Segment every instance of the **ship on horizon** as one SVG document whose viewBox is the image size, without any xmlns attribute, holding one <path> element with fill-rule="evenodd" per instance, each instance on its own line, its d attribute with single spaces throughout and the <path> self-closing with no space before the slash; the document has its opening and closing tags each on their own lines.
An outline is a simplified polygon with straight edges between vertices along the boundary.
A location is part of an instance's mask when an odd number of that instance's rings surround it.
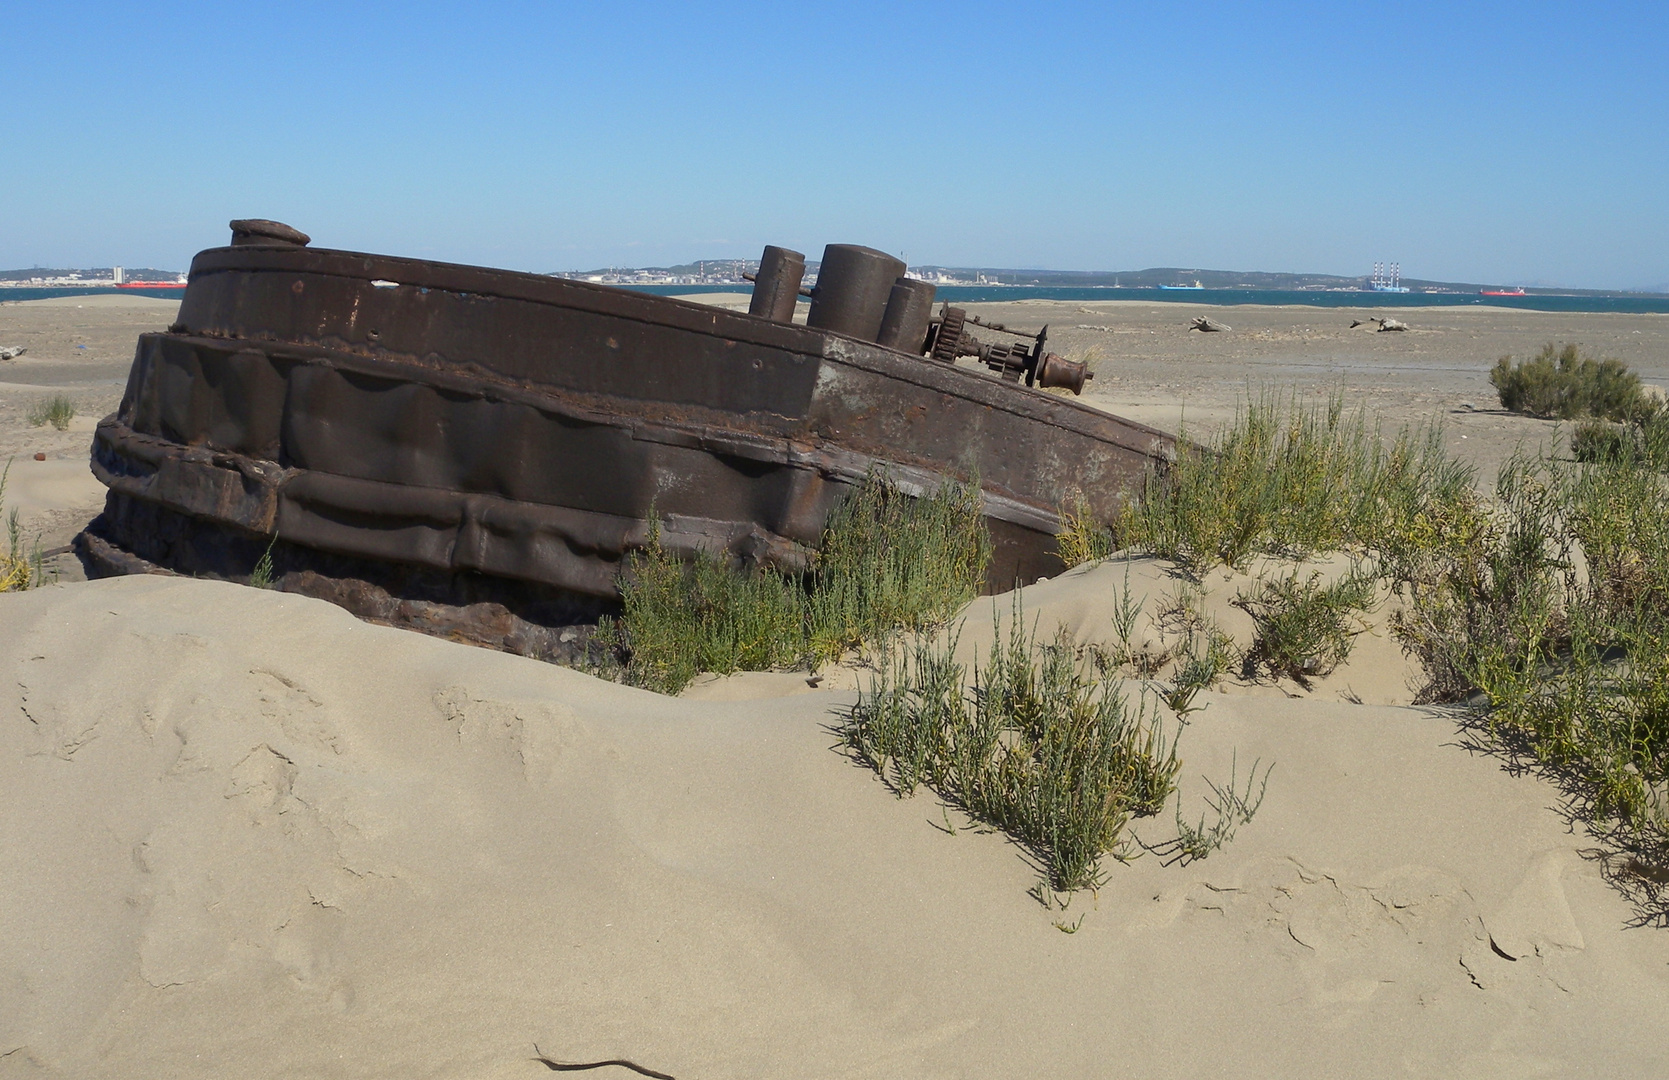
<svg viewBox="0 0 1669 1080">
<path fill-rule="evenodd" d="M 1479 295 L 1486 296 L 1506 297 L 1507 296 L 1527 296 L 1526 290 L 1522 287 L 1516 287 L 1509 289 L 1505 288 L 1489 289 L 1479 289 Z"/>
<path fill-rule="evenodd" d="M 1400 284 L 1400 264 L 1394 262 L 1390 264 L 1388 273 L 1383 262 L 1375 262 L 1372 274 L 1367 284 L 1369 291 L 1391 293 L 1409 293 L 1410 289 Z"/>
</svg>

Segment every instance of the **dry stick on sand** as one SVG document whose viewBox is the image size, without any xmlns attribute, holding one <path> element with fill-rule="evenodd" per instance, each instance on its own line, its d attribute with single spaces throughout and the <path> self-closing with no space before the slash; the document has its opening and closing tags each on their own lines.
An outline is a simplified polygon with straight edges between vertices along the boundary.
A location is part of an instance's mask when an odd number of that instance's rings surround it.
<svg viewBox="0 0 1669 1080">
<path fill-rule="evenodd" d="M 583 1071 L 612 1066 L 616 1066 L 628 1069 L 655 1080 L 676 1080 L 671 1075 L 643 1067 L 627 1059 L 611 1059 L 589 1063 L 562 1063 L 544 1056 L 535 1043 L 536 1056 L 532 1059 L 542 1064 L 552 1071 Z"/>
<path fill-rule="evenodd" d="M 1230 326 L 1215 321 L 1205 316 L 1200 316 L 1193 319 L 1190 324 L 1190 331 L 1211 332 L 1227 332 L 1231 330 Z"/>
</svg>

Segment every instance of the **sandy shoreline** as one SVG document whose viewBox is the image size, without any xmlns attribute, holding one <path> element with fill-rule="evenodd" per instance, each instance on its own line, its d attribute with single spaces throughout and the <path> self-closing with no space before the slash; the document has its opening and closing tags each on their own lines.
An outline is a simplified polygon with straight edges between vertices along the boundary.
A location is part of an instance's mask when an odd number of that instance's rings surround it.
<svg viewBox="0 0 1669 1080">
<path fill-rule="evenodd" d="M 1230 419 L 1237 404 L 1263 386 L 1320 397 L 1336 391 L 1351 405 L 1365 405 L 1392 427 L 1440 420 L 1446 426 L 1451 454 L 1474 463 L 1486 482 L 1520 443 L 1533 447 L 1555 438 L 1555 424 L 1503 412 L 1486 375 L 1502 354 L 1527 359 L 1549 342 L 1576 342 L 1593 354 L 1622 359 L 1649 384 L 1669 387 L 1669 315 L 1535 312 L 1488 306 L 1397 308 L 1391 314 L 1411 327 L 1407 332 L 1377 333 L 1372 323 L 1352 329 L 1349 324 L 1387 314 L 1385 309 L 1290 306 L 1223 306 L 1128 300 L 1069 302 L 1032 300 L 969 305 L 969 310 L 989 320 L 1027 329 L 1050 327 L 1050 348 L 1071 358 L 1090 358 L 1096 374 L 1082 401 L 1166 430 L 1209 431 Z M 684 299 L 746 310 L 746 294 L 709 294 Z M 1200 314 L 1233 328 L 1226 333 L 1189 332 L 1189 323 Z"/>
<path fill-rule="evenodd" d="M 1201 694 L 1183 738 L 1182 808 L 1197 814 L 1206 784 L 1255 759 L 1276 763 L 1264 806 L 1229 846 L 1196 864 L 1108 860 L 1106 885 L 1049 910 L 1028 894 L 1037 874 L 1012 844 L 923 795 L 903 801 L 831 746 L 850 691 L 770 672 L 703 684 L 704 700 L 663 698 L 532 661 L 362 623 L 324 602 L 213 582 L 148 577 L 84 583 L 60 560 L 67 583 L 0 599 L 0 1076 L 544 1076 L 532 1047 L 566 1062 L 625 1058 L 678 1077 L 1342 1077 L 1665 1076 L 1669 1058 L 1658 1032 L 1669 1009 L 1669 931 L 1630 927 L 1636 913 L 1610 884 L 1552 785 L 1471 748 L 1454 715 L 1405 705 L 1410 669 L 1392 642 L 1379 641 L 1311 695 L 1238 686 Z M 1409 334 L 1349 331 L 1350 310 L 1030 301 L 976 309 L 1020 326 L 1048 323 L 1058 352 L 1101 350 L 1089 403 L 1163 426 L 1221 423 L 1252 385 L 1339 392 L 1398 423 L 1443 418 L 1452 450 L 1487 471 L 1516 445 L 1551 439 L 1555 425 L 1499 412 L 1485 374 L 1496 356 L 1574 340 L 1669 385 L 1669 317 L 1399 308 Z M 102 489 L 85 469 L 89 426 L 118 402 L 136 334 L 171 322 L 173 304 L 92 305 L 0 304 L 0 343 L 31 350 L 0 365 L 0 461 L 15 458 L 7 496 L 30 532 L 61 543 L 100 509 Z M 1108 563 L 1026 589 L 1027 614 L 1091 639 L 1106 632 L 1120 567 Z M 84 414 L 66 433 L 27 424 L 29 406 L 66 392 Z M 1131 581 L 1154 606 L 1171 582 L 1147 565 Z M 1149 845 L 1175 835 L 1169 810 L 1134 830 Z M 991 630 L 985 600 L 969 614 L 968 652 Z M 1221 336 L 1186 331 L 1197 312 L 1235 327 Z"/>
</svg>

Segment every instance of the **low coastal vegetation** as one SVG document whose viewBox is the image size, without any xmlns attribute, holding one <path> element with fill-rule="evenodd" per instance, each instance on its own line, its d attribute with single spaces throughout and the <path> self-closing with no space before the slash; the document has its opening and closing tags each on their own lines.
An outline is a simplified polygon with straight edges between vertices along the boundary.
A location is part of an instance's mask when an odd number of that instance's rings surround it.
<svg viewBox="0 0 1669 1080">
<path fill-rule="evenodd" d="M 1172 686 L 1140 686 L 1133 705 L 1119 666 L 1129 660 L 1083 649 L 1067 635 L 1040 642 L 1015 608 L 1005 633 L 998 633 L 986 664 L 970 670 L 954 659 L 961 629 L 946 625 L 983 584 L 991 549 L 975 485 L 947 486 L 932 494 L 912 498 L 880 475 L 871 475 L 832 513 L 810 572 L 798 578 L 768 569 L 741 570 L 715 554 L 684 562 L 667 550 L 653 521 L 647 549 L 632 558 L 622 579 L 623 609 L 619 620 L 606 620 L 597 635 L 607 658 L 601 673 L 659 692 L 677 693 L 698 673 L 815 666 L 862 646 L 870 648 L 870 678 L 840 730 L 844 744 L 904 796 L 925 785 L 974 818 L 1002 830 L 1034 856 L 1049 887 L 1067 891 L 1098 884 L 1100 859 L 1119 846 L 1130 818 L 1157 813 L 1174 792 L 1178 764 L 1175 734 L 1166 735 L 1162 703 L 1184 716 L 1196 691 L 1219 677 L 1231 662 L 1226 639 L 1195 611 L 1179 611 L 1195 630 Z M 1126 640 L 1141 608 L 1126 584 L 1123 618 Z M 1207 831 L 1220 844 L 1232 830 L 1226 818 Z"/>
<path fill-rule="evenodd" d="M 1424 580 L 1409 583 L 1409 603 L 1398 628 L 1429 674 L 1428 700 L 1468 700 L 1490 741 L 1547 767 L 1565 786 L 1575 807 L 1639 872 L 1628 879 L 1658 905 L 1669 869 L 1669 495 L 1663 475 L 1647 462 L 1625 455 L 1590 463 L 1561 461 L 1544 456 L 1513 458 L 1502 467 L 1490 526 L 1474 545 Z"/>
<path fill-rule="evenodd" d="M 1234 603 L 1250 614 L 1256 626 L 1256 636 L 1245 655 L 1244 670 L 1248 676 L 1261 669 L 1276 677 L 1286 677 L 1308 689 L 1312 677 L 1325 676 L 1348 658 L 1356 635 L 1366 628 L 1359 617 L 1374 606 L 1378 590 L 1373 575 L 1358 568 L 1332 584 L 1322 584 L 1319 572 L 1313 571 L 1304 579 L 1296 571 L 1286 576 L 1261 580 L 1239 592 Z"/>
<path fill-rule="evenodd" d="M 1547 419 L 1569 420 L 1590 417 L 1620 422 L 1636 420 L 1657 410 L 1657 405 L 1646 393 L 1637 374 L 1616 359 L 1597 359 L 1584 355 L 1575 343 L 1557 347 L 1549 342 L 1535 357 L 1514 365 L 1511 355 L 1501 357 L 1489 375 L 1491 383 L 1497 390 L 1502 408 Z"/>
<path fill-rule="evenodd" d="M 17 508 L 6 513 L 4 496 L 11 465 L 10 461 L 0 473 L 0 514 L 4 514 L 6 536 L 4 550 L 0 550 L 0 593 L 27 589 L 42 582 L 44 578 L 41 553 L 38 548 L 27 551 L 23 542 Z"/>
<path fill-rule="evenodd" d="M 1232 840 L 1239 827 L 1250 822 L 1262 804 L 1273 765 L 1265 767 L 1260 781 L 1258 771 L 1260 762 L 1254 761 L 1243 792 L 1239 789 L 1237 758 L 1232 764 L 1228 781 L 1221 785 L 1206 779 L 1212 794 L 1206 797 L 1207 808 L 1196 822 L 1190 822 L 1182 815 L 1180 798 L 1177 805 L 1175 822 L 1178 835 L 1175 841 L 1158 849 L 1161 855 L 1184 865 L 1204 858 Z"/>
<path fill-rule="evenodd" d="M 904 796 L 924 785 L 977 820 L 1003 830 L 1033 854 L 1050 888 L 1069 891 L 1098 885 L 1100 857 L 1116 849 L 1132 816 L 1156 814 L 1171 795 L 1180 764 L 1174 735 L 1167 738 L 1160 712 L 1143 692 L 1133 706 L 1121 683 L 1090 677 L 1069 634 L 1039 644 L 1016 605 L 1004 635 L 999 628 L 985 665 L 970 673 L 954 659 L 956 636 L 893 640 L 840 732 L 847 746 Z"/>
<path fill-rule="evenodd" d="M 68 397 L 60 394 L 54 396 L 48 401 L 37 404 L 29 409 L 27 415 L 28 422 L 33 426 L 44 426 L 48 424 L 60 431 L 66 431 L 77 412 L 75 405 Z"/>
<path fill-rule="evenodd" d="M 1319 553 L 1342 551 L 1374 552 L 1394 575 L 1475 530 L 1481 509 L 1470 468 L 1448 458 L 1439 426 L 1405 429 L 1387 440 L 1363 410 L 1346 411 L 1339 397 L 1308 405 L 1278 394 L 1264 393 L 1241 409 L 1234 422 L 1214 438 L 1200 444 L 1186 442 L 1168 469 L 1151 473 L 1142 495 L 1107 532 L 1105 544 L 1115 549 L 1140 549 L 1173 561 L 1196 575 L 1220 564 L 1240 570 L 1254 554 L 1303 559 Z"/>
<path fill-rule="evenodd" d="M 664 693 L 677 693 L 697 674 L 814 666 L 885 634 L 923 630 L 943 623 L 978 593 L 991 554 L 976 485 L 948 485 L 919 499 L 908 496 L 880 474 L 871 474 L 831 515 L 810 572 L 799 578 L 763 567 L 750 572 L 735 569 L 727 558 L 704 553 L 686 564 L 662 546 L 658 524 L 652 521 L 647 549 L 631 558 L 622 580 L 623 610 L 619 620 L 605 620 L 599 634 L 607 673 L 628 683 Z"/>
<path fill-rule="evenodd" d="M 718 560 L 681 565 L 654 543 L 631 567 L 624 616 L 605 630 L 626 681 L 674 692 L 698 672 L 817 664 L 865 641 L 873 648 L 874 673 L 840 731 L 846 746 L 902 794 L 924 787 L 1026 846 L 1054 889 L 1094 885 L 1101 856 L 1118 850 L 1131 819 L 1157 811 L 1175 791 L 1178 748 L 1159 718 L 1186 719 L 1198 694 L 1240 664 L 1242 676 L 1289 679 L 1303 687 L 1347 658 L 1367 612 L 1386 604 L 1390 629 L 1423 672 L 1417 702 L 1454 705 L 1487 746 L 1538 765 L 1565 787 L 1575 814 L 1607 841 L 1625 882 L 1662 918 L 1669 906 L 1669 483 L 1663 471 L 1657 413 L 1637 410 L 1617 426 L 1625 435 L 1576 445 L 1576 455 L 1520 454 L 1503 465 L 1489 494 L 1479 491 L 1472 468 L 1449 457 L 1438 425 L 1385 432 L 1362 411 L 1263 393 L 1212 439 L 1183 445 L 1114 522 L 1095 522 L 1082 499 L 1064 507 L 1061 553 L 1070 564 L 1141 551 L 1174 562 L 1181 581 L 1152 617 L 1170 644 L 1160 656 L 1131 642 L 1144 603 L 1129 592 L 1114 606 L 1114 643 L 1086 646 L 1025 632 L 1018 610 L 984 663 L 969 670 L 954 660 L 956 632 L 937 629 L 977 592 L 989 553 L 973 488 L 911 500 L 873 476 L 831 521 L 816 568 L 802 578 L 736 571 Z M 1257 766 L 1246 788 L 1214 784 L 1216 821 L 1189 824 L 1178 809 L 1178 856 L 1202 858 L 1257 809 Z M 1234 598 L 1256 628 L 1240 646 L 1203 613 L 1199 581 L 1219 567 L 1248 572 L 1255 559 L 1273 559 L 1286 569 L 1250 576 Z M 1349 571 L 1325 579 L 1304 564 L 1320 556 L 1348 557 Z"/>
<path fill-rule="evenodd" d="M 1502 357 L 1490 375 L 1504 408 L 1544 418 L 1580 421 L 1570 436 L 1571 454 L 1578 462 L 1629 461 L 1663 472 L 1669 471 L 1669 412 L 1659 391 L 1644 386 L 1637 375 L 1619 360 L 1587 357 L 1572 343 L 1557 349 L 1550 343 L 1530 360 L 1514 366 L 1511 357 Z"/>
<path fill-rule="evenodd" d="M 1638 387 L 1626 371 L 1591 363 L 1569 348 L 1531 361 L 1532 381 L 1565 369 L 1595 383 L 1587 397 L 1591 411 L 1630 418 L 1607 436 L 1578 439 L 1573 457 L 1520 453 L 1501 467 L 1491 496 L 1478 492 L 1471 469 L 1447 457 L 1439 428 L 1406 429 L 1386 438 L 1359 413 L 1265 395 L 1250 404 L 1215 439 L 1183 448 L 1170 469 L 1152 473 L 1140 497 L 1112 525 L 1096 526 L 1071 513 L 1072 552 L 1088 557 L 1110 550 L 1145 551 L 1171 560 L 1195 577 L 1218 565 L 1243 568 L 1254 554 L 1298 558 L 1343 551 L 1357 567 L 1330 586 L 1313 577 L 1251 581 L 1238 600 L 1258 626 L 1245 663 L 1301 683 L 1345 657 L 1360 614 L 1389 594 L 1392 630 L 1425 673 L 1417 701 L 1459 704 L 1490 746 L 1539 764 L 1565 786 L 1576 812 L 1621 855 L 1626 878 L 1664 917 L 1669 878 L 1669 478 L 1663 474 L 1669 420 L 1616 387 Z"/>
<path fill-rule="evenodd" d="M 1669 409 L 1660 409 L 1626 422 L 1614 423 L 1601 420 L 1587 420 L 1578 424 L 1571 436 L 1572 457 L 1581 462 L 1632 461 L 1661 473 L 1669 472 Z"/>
</svg>

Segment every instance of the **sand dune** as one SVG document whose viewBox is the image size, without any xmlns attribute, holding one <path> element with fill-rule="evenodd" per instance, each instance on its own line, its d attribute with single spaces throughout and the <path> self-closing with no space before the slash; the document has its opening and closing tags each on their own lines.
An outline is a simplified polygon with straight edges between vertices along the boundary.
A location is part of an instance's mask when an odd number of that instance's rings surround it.
<svg viewBox="0 0 1669 1080">
<path fill-rule="evenodd" d="M 1026 893 L 1037 878 L 1015 848 L 923 797 L 900 801 L 834 749 L 829 727 L 849 694 L 818 692 L 732 703 L 669 700 L 526 660 L 360 623 L 323 602 L 205 581 L 135 577 L 0 596 L 4 859 L 0 898 L 0 1070 L 27 1076 L 543 1076 L 532 1046 L 566 1062 L 624 1057 L 675 1076 L 1383 1076 L 1663 1075 L 1669 1054 L 1654 1034 L 1669 1002 L 1669 938 L 1625 926 L 1632 912 L 1582 856 L 1548 786 L 1460 748 L 1453 719 L 1421 710 L 1210 694 L 1184 735 L 1184 808 L 1199 807 L 1201 774 L 1226 777 L 1231 754 L 1277 762 L 1263 809 L 1228 848 L 1189 866 L 1110 863 L 1106 887 L 1050 912 Z M 1138 827 L 1149 844 L 1175 834 L 1164 817 Z"/>
<path fill-rule="evenodd" d="M 831 731 L 862 673 L 834 668 L 816 689 L 795 672 L 708 678 L 670 700 L 526 660 L 360 623 L 329 605 L 298 597 L 180 578 L 131 578 L 0 595 L 0 1077 L 529 1077 L 549 1075 L 533 1049 L 570 1063 L 623 1057 L 677 1077 L 1475 1077 L 1668 1075 L 1669 935 L 1641 928 L 1563 814 L 1556 788 L 1469 750 L 1453 716 L 1408 706 L 1416 676 L 1376 614 L 1348 663 L 1304 694 L 1288 682 L 1229 679 L 1183 731 L 1182 808 L 1197 818 L 1208 778 L 1274 761 L 1265 804 L 1227 848 L 1185 867 L 1148 852 L 1129 864 L 1108 860 L 1106 886 L 1051 910 L 1028 894 L 1038 877 L 1017 849 L 925 796 L 901 801 L 835 749 Z M 1412 314 L 1410 335 L 1347 335 L 1348 311 L 1211 309 L 1234 333 L 1188 336 L 1181 306 L 990 307 L 983 313 L 1016 322 L 1113 326 L 1055 335 L 1067 352 L 1106 342 L 1090 402 L 1161 423 L 1225 419 L 1250 384 L 1336 388 L 1401 420 L 1446 415 L 1451 450 L 1487 469 L 1518 442 L 1551 438 L 1554 425 L 1492 411 L 1484 374 L 1496 355 L 1577 339 L 1664 382 L 1665 319 L 1482 311 Z M 96 510 L 84 431 L 29 426 L 24 415 L 47 394 L 69 392 L 86 419 L 115 407 L 137 332 L 167 325 L 169 304 L 3 306 L 0 339 L 31 351 L 0 370 L 0 459 L 17 456 L 8 495 L 27 529 L 60 544 Z M 1106 641 L 1127 567 L 1113 561 L 1025 589 L 1022 609 L 1046 636 L 1063 623 L 1083 642 Z M 1159 562 L 1133 561 L 1127 579 L 1147 612 L 1137 642 L 1164 645 L 1153 616 L 1178 586 Z M 1212 578 L 1203 605 L 1243 643 L 1249 630 L 1231 579 Z M 993 632 L 989 599 L 969 610 L 960 655 L 976 660 Z M 1170 811 L 1134 829 L 1149 846 L 1175 837 Z"/>
</svg>

